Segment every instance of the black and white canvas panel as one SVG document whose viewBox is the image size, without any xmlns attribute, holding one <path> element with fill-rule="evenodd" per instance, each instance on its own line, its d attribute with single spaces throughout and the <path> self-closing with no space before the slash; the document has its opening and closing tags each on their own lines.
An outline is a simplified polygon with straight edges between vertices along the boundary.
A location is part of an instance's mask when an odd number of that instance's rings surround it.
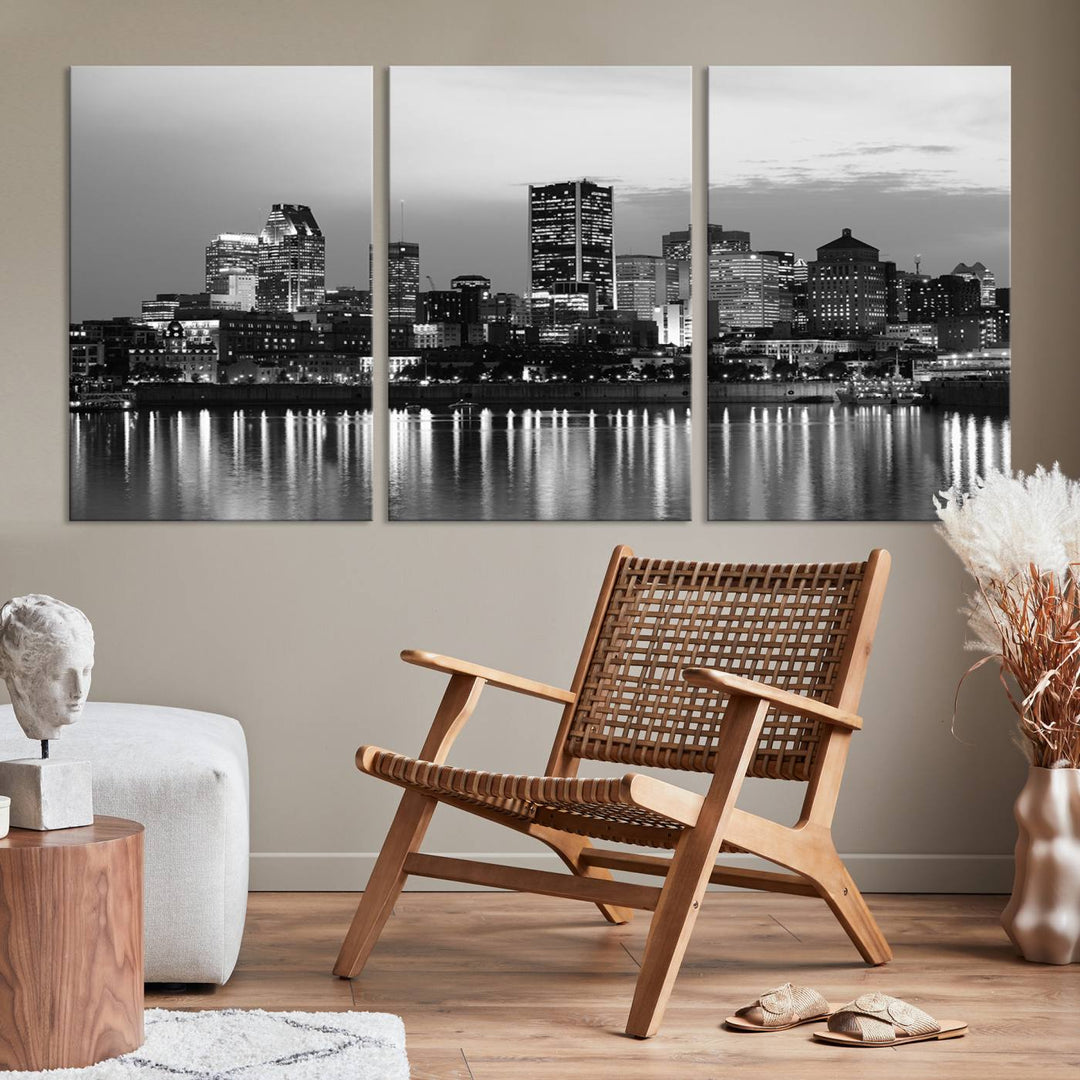
<svg viewBox="0 0 1080 1080">
<path fill-rule="evenodd" d="M 71 77 L 70 513 L 71 520 L 363 520 L 371 518 L 371 299 L 367 258 L 371 236 L 372 75 L 368 67 L 123 67 L 73 67 Z"/>
<path fill-rule="evenodd" d="M 715 67 L 710 70 L 710 218 L 708 246 L 709 516 L 712 520 L 925 520 L 934 518 L 933 496 L 956 483 L 967 488 L 985 469 L 1009 466 L 1010 296 L 1009 255 L 1010 135 L 1010 69 L 1006 67 Z"/>
<path fill-rule="evenodd" d="M 691 141 L 691 69 L 666 67 L 396 67 L 391 69 L 391 232 L 387 254 L 389 283 L 390 518 L 396 520 L 686 520 L 690 510 L 690 367 L 689 240 Z"/>
</svg>

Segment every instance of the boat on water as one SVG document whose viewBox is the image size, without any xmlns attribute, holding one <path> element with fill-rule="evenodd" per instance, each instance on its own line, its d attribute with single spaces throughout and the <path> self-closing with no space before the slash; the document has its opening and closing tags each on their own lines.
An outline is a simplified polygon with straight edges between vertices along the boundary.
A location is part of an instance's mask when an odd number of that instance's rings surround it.
<svg viewBox="0 0 1080 1080">
<path fill-rule="evenodd" d="M 898 383 L 891 380 L 853 380 L 837 391 L 837 396 L 842 404 L 861 405 L 906 406 L 921 404 L 925 401 L 925 395 L 918 390 L 910 380 L 903 380 Z"/>
<path fill-rule="evenodd" d="M 467 417 L 478 415 L 482 407 L 479 403 L 472 401 L 464 400 L 460 400 L 452 403 L 449 408 L 452 413 Z"/>
<path fill-rule="evenodd" d="M 908 406 L 921 404 L 928 399 L 914 379 L 914 369 L 911 378 L 902 377 L 899 370 L 899 353 L 894 353 L 894 363 L 892 375 L 876 378 L 853 378 L 837 391 L 837 396 L 842 404 L 889 406 Z"/>
<path fill-rule="evenodd" d="M 91 412 L 121 410 L 127 411 L 132 409 L 134 405 L 132 398 L 128 395 L 120 393 L 88 393 L 79 397 L 71 399 L 69 403 L 69 412 Z"/>
<path fill-rule="evenodd" d="M 405 404 L 402 410 L 409 414 L 419 414 L 422 410 L 422 406 L 417 403 L 410 402 Z"/>
</svg>

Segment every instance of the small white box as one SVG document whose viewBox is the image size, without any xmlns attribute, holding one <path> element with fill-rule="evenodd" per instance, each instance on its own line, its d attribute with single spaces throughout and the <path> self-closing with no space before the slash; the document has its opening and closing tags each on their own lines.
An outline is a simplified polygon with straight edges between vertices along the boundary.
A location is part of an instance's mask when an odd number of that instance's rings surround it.
<svg viewBox="0 0 1080 1080">
<path fill-rule="evenodd" d="M 43 831 L 85 826 L 93 823 L 92 773 L 90 762 L 52 759 L 27 758 L 0 762 L 0 794 L 10 797 L 10 827 Z"/>
</svg>

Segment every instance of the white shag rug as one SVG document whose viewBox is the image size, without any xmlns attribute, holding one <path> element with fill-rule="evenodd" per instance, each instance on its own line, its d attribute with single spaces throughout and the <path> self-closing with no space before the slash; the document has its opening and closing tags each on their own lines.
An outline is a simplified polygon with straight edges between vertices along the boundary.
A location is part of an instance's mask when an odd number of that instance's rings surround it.
<svg viewBox="0 0 1080 1080">
<path fill-rule="evenodd" d="M 82 1069 L 6 1072 L 2 1076 L 22 1080 L 258 1080 L 409 1080 L 403 1020 L 393 1014 L 354 1012 L 318 1013 L 228 1009 L 193 1012 L 148 1009 L 145 1014 L 146 1042 L 131 1054 Z"/>
</svg>

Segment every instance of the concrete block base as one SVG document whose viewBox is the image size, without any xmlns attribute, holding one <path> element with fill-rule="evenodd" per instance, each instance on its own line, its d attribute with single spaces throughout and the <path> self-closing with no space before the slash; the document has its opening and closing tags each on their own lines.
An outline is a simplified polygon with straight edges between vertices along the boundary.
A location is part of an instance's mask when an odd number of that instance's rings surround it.
<svg viewBox="0 0 1080 1080">
<path fill-rule="evenodd" d="M 91 825 L 93 821 L 92 774 L 90 762 L 27 758 L 0 762 L 0 794 L 11 798 L 10 827 L 43 831 Z"/>
</svg>

